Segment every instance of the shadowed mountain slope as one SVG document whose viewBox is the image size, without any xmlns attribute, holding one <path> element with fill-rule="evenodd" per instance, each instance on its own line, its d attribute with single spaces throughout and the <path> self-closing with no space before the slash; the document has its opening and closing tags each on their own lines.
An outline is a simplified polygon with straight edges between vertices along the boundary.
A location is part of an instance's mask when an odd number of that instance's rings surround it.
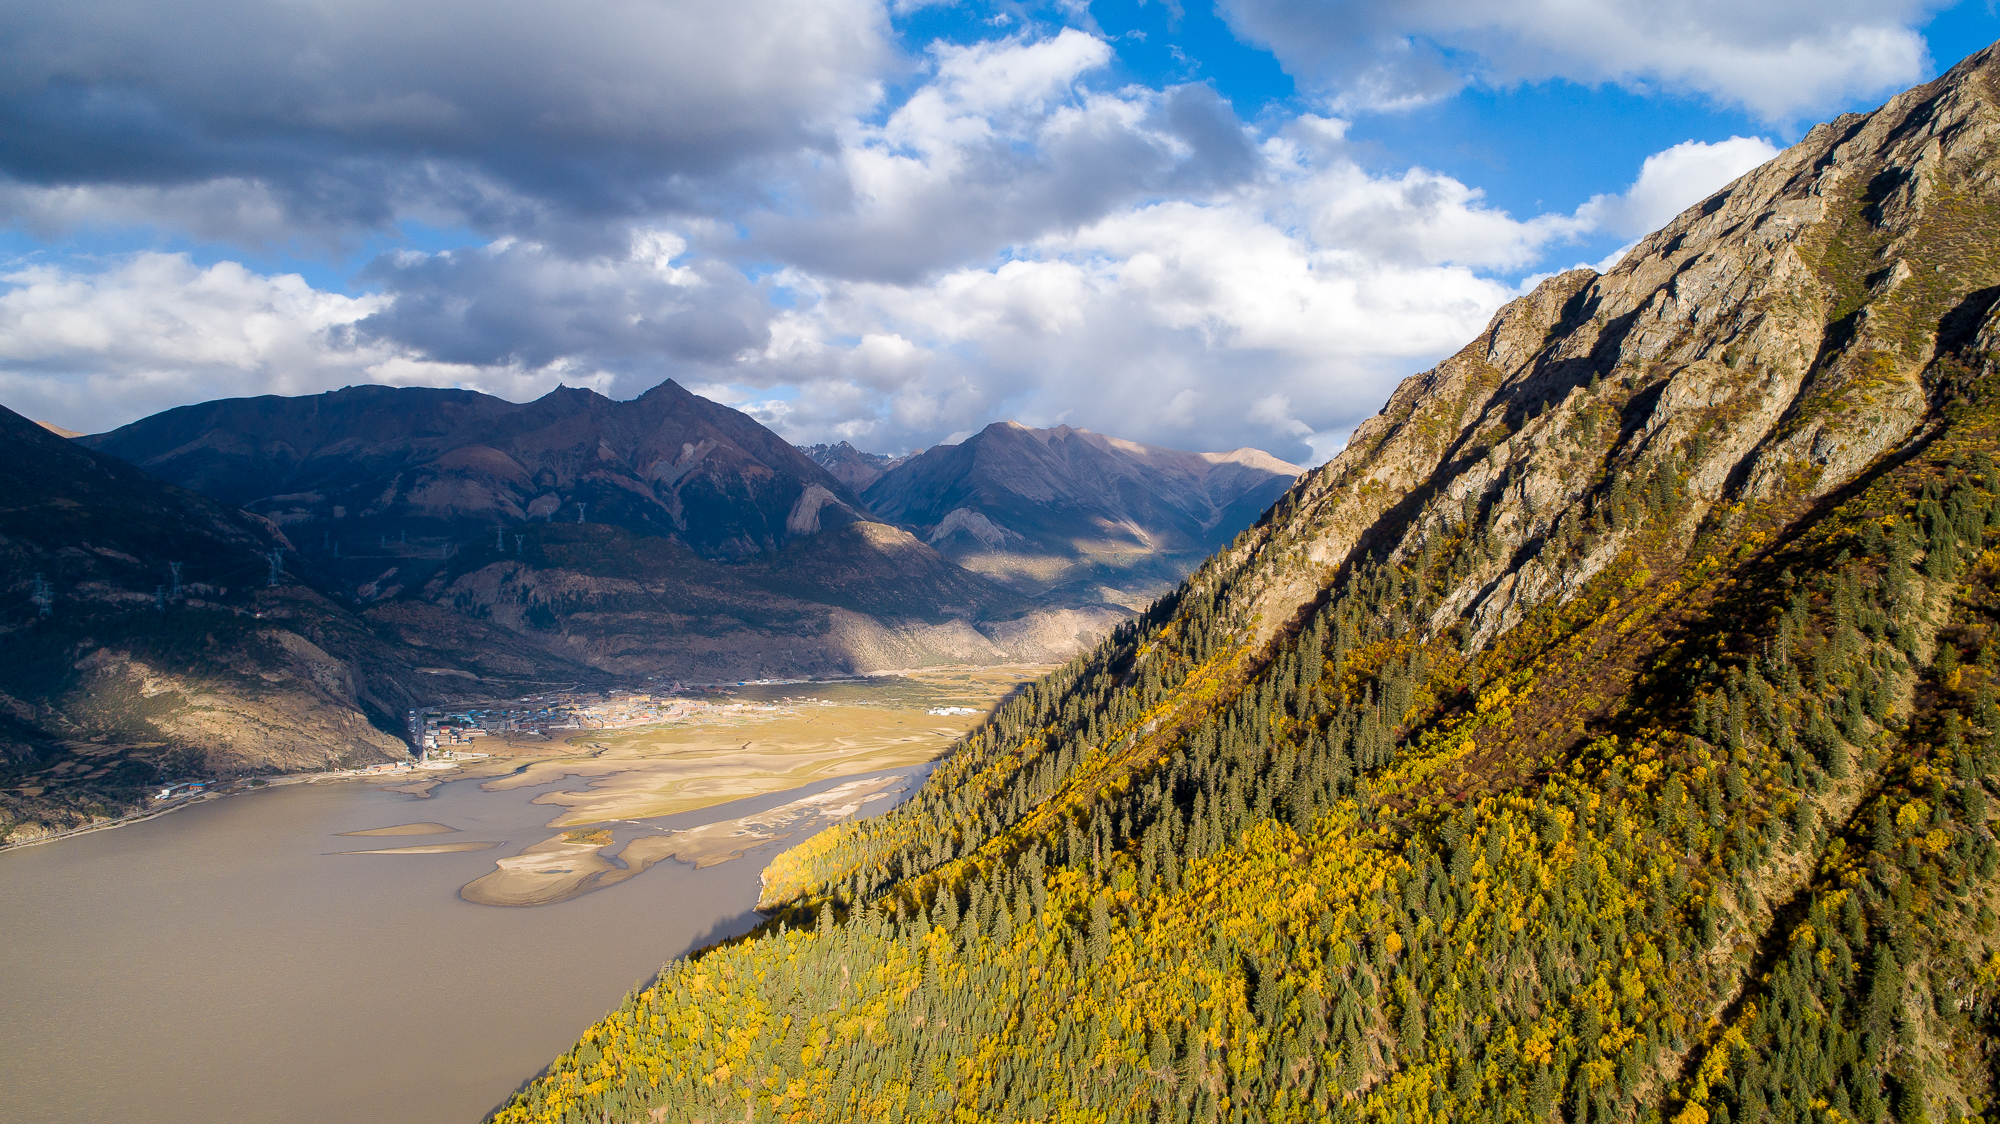
<svg viewBox="0 0 2000 1124">
<path fill-rule="evenodd" d="M 905 460 L 868 486 L 863 495 L 876 515 L 907 528 L 957 562 L 1015 588 L 1055 600 L 1113 600 L 1140 604 L 1165 589 L 1257 518 L 1296 478 L 1301 470 L 1252 448 L 1226 453 L 1190 453 L 1130 442 L 1067 426 L 1041 430 L 1006 422 L 992 425 L 960 444 L 936 447 Z"/>
<path fill-rule="evenodd" d="M 269 522 L 153 478 L 120 460 L 81 448 L 0 407 L 0 687 L 0 839 L 19 838 L 139 807 L 149 786 L 164 778 L 284 772 L 408 757 L 400 732 L 405 709 L 436 697 L 437 679 L 352 609 L 322 594 L 328 579 L 297 558 L 284 534 Z M 442 638 L 421 655 L 430 668 L 524 683 L 574 681 L 588 669 L 528 648 L 498 662 L 481 655 L 495 630 L 463 620 L 457 638 Z M 274 550 L 284 569 L 276 586 L 269 581 Z"/>
<path fill-rule="evenodd" d="M 440 544 L 479 530 L 538 521 L 590 521 L 675 538 L 706 557 L 734 558 L 777 549 L 796 537 L 857 519 L 861 505 L 850 489 L 753 419 L 665 382 L 629 403 L 614 401 L 582 388 L 563 388 L 521 405 L 472 391 L 358 386 L 320 395 L 222 400 L 168 410 L 81 443 L 137 464 L 157 476 L 270 518 L 283 527 L 309 527 L 359 550 L 387 539 Z"/>
<path fill-rule="evenodd" d="M 479 650 L 489 663 L 522 651 L 620 675 L 653 674 L 700 681 L 865 671 L 947 663 L 1051 662 L 1065 658 L 1129 614 L 1110 606 L 1047 608 L 957 566 L 906 533 L 874 522 L 848 487 L 748 416 L 693 395 L 670 381 L 627 403 L 568 388 L 523 405 L 472 392 L 362 386 L 322 395 L 226 400 L 171 410 L 80 442 L 267 518 L 284 529 L 317 571 L 349 593 L 402 644 L 425 645 L 431 632 L 457 636 L 476 624 L 496 642 Z"/>
<path fill-rule="evenodd" d="M 2000 787 L 2000 61 L 1992 47 L 1871 114 L 1844 116 L 1676 218 L 1606 274 L 1568 272 L 1508 306 L 1460 353 L 1404 383 L 1339 456 L 1301 481 L 1259 524 L 1129 626 L 1028 690 L 955 748 L 913 799 L 879 818 L 834 828 L 779 856 L 766 875 L 766 929 L 666 968 L 495 1115 L 506 1122 L 582 1119 L 1013 1120 L 1712 1122 L 1960 1120 L 1991 1112 L 2000 1039 L 2000 848 L 1990 810 Z"/>
</svg>

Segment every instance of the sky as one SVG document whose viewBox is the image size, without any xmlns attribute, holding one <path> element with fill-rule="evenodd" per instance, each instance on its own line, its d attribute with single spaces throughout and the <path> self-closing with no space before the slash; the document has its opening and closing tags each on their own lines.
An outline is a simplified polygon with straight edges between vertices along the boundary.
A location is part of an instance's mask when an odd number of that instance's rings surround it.
<svg viewBox="0 0 2000 1124">
<path fill-rule="evenodd" d="M 1325 461 L 1396 384 L 1466 344 L 1500 306 L 1558 269 L 1611 266 L 1624 248 L 1839 112 L 1867 110 L 2000 38 L 1993 0 L 1520 0 L 1213 0 L 927 3 L 922 0 L 607 0 L 304 4 L 232 0 L 14 0 L 0 16 L 0 405 L 70 429 L 97 433 L 176 405 L 240 395 L 314 393 L 358 383 L 468 387 L 524 402 L 563 384 L 630 399 L 668 378 L 750 414 L 797 443 L 841 441 L 889 454 L 960 439 L 994 421 L 1072 425 L 1180 449 L 1262 448 L 1300 464 Z"/>
</svg>

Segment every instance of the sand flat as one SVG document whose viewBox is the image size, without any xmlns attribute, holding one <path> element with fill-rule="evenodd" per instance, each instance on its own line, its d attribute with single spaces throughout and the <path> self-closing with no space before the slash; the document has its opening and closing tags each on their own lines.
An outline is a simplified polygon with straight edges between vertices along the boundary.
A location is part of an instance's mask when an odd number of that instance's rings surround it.
<svg viewBox="0 0 2000 1124">
<path fill-rule="evenodd" d="M 528 906 L 552 904 L 630 877 L 638 871 L 620 869 L 600 855 L 610 840 L 574 840 L 567 833 L 526 847 L 520 854 L 496 860 L 496 870 L 462 887 L 460 897 L 478 904 L 501 906 Z"/>
<path fill-rule="evenodd" d="M 342 836 L 414 836 L 453 833 L 459 829 L 433 822 L 419 822 L 409 824 L 339 833 Z"/>
</svg>

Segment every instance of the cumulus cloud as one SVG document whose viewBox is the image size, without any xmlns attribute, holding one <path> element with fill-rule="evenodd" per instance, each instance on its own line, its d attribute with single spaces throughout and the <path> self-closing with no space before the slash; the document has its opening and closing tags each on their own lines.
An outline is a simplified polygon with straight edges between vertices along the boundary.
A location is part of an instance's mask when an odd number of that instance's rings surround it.
<svg viewBox="0 0 2000 1124">
<path fill-rule="evenodd" d="M 301 73 L 269 104 L 227 107 L 219 78 L 194 74 L 187 63 L 88 62 L 114 77 L 75 86 L 76 106 L 48 106 L 54 86 L 0 71 L 0 118 L 80 124 L 77 164 L 67 171 L 33 144 L 0 149 L 0 205 L 18 222 L 46 232 L 98 221 L 109 215 L 212 237 L 293 238 L 300 216 L 323 204 L 357 224 L 377 214 L 481 215 L 498 232 L 483 245 L 439 253 L 391 252 L 360 270 L 361 296 L 171 253 L 17 266 L 0 277 L 0 398 L 15 408 L 76 429 L 101 430 L 176 404 L 227 395 L 318 391 L 358 382 L 458 385 L 524 400 L 567 382 L 626 398 L 669 378 L 749 412 L 795 441 L 845 440 L 885 452 L 931 444 L 1000 419 L 1082 426 L 1168 446 L 1259 446 L 1298 461 L 1324 461 L 1399 379 L 1462 345 L 1555 249 L 1585 235 L 1633 237 L 1769 155 L 1757 137 L 1687 143 L 1654 155 L 1625 192 L 1595 197 L 1572 215 L 1515 216 L 1494 208 L 1474 186 L 1421 167 L 1384 172 L 1355 157 L 1339 117 L 1310 114 L 1247 125 L 1206 85 L 1102 88 L 1111 50 L 1101 37 L 1075 30 L 934 47 L 914 60 L 899 104 L 882 101 L 868 69 L 829 71 L 812 34 L 773 33 L 757 63 L 693 57 L 683 44 L 634 46 L 691 61 L 683 76 L 643 74 L 592 22 L 613 9 L 585 9 L 580 30 L 527 17 L 529 31 L 486 29 L 471 40 L 501 60 L 537 27 L 552 36 L 548 75 L 479 76 L 464 62 L 425 80 L 347 13 L 307 15 L 304 8 L 256 16 L 271 22 L 319 20 L 331 35 L 321 73 Z M 190 129 L 182 170 L 123 180 L 111 160 L 145 161 L 96 133 L 129 109 L 134 149 Z M 643 104 L 693 107 L 710 78 L 739 86 L 724 118 L 696 123 L 650 119 Z M 313 71 L 294 39 L 272 38 L 246 69 Z M 858 21 L 836 32 L 879 49 L 879 11 L 818 5 Z M 349 80 L 362 43 L 382 45 L 367 98 Z M 751 42 L 729 13 L 708 42 Z M 789 0 L 739 5 L 775 26 Z M 529 102 L 575 127 L 528 121 Z"/>
<path fill-rule="evenodd" d="M 0 400 L 18 413 L 86 432 L 101 432 L 147 414 L 195 401 L 244 395 L 313 393 L 363 381 L 404 385 L 467 386 L 518 398 L 541 392 L 559 379 L 609 390 L 614 378 L 563 359 L 534 370 L 516 362 L 481 366 L 450 363 L 403 347 L 355 338 L 354 327 L 394 304 L 381 294 L 352 297 L 314 289 L 296 274 L 266 276 L 229 261 L 201 268 L 184 254 L 140 253 L 93 272 L 34 264 L 0 275 Z"/>
<path fill-rule="evenodd" d="M 507 239 L 469 252 L 388 254 L 364 271 L 363 278 L 383 286 L 384 305 L 352 325 L 356 338 L 425 355 L 438 362 L 471 366 L 547 367 L 558 362 L 637 374 L 674 369 L 677 361 L 720 362 L 767 342 L 768 301 L 739 271 L 707 258 L 676 265 L 688 247 L 685 239 L 671 231 L 647 229 L 634 234 L 623 253 L 582 258 L 552 253 L 544 245 Z"/>
<path fill-rule="evenodd" d="M 880 79 L 900 65 L 877 0 L 692 0 L 396 4 L 380 0 L 324 6 L 212 0 L 173 5 L 116 0 L 82 6 L 57 0 L 20 0 L 0 29 L 0 175 L 10 181 L 0 195 L 11 216 L 34 223 L 121 222 L 150 200 L 211 228 L 230 225 L 231 199 L 252 201 L 231 235 L 243 240 L 372 228 L 415 215 L 521 235 L 531 229 L 588 240 L 595 228 L 579 219 L 707 210 L 755 189 L 745 170 L 834 146 L 833 128 L 877 101 Z"/>
<path fill-rule="evenodd" d="M 849 388 L 849 395 L 811 396 L 745 407 L 802 439 L 842 438 L 898 450 L 939 432 L 973 428 L 1000 416 L 1040 425 L 1064 422 L 1169 445 L 1219 447 L 1252 443 L 1303 460 L 1325 459 L 1401 374 L 1467 340 L 1515 289 L 1476 268 L 1519 264 L 1577 228 L 1572 218 L 1513 221 L 1457 181 L 1425 172 L 1374 178 L 1345 157 L 1316 161 L 1306 149 L 1282 139 L 1266 143 L 1258 181 L 1200 200 L 1174 200 L 1127 207 L 1076 230 L 1046 235 L 997 267 L 954 269 L 918 285 L 787 275 L 799 305 L 773 323 L 771 346 L 735 365 L 734 379 L 754 385 Z"/>
<path fill-rule="evenodd" d="M 1635 182 L 1622 194 L 1594 196 L 1580 208 L 1577 216 L 1592 228 L 1633 240 L 1665 225 L 1683 210 L 1778 154 L 1778 148 L 1763 138 L 1735 136 L 1713 143 L 1689 140 L 1646 158 Z"/>
<path fill-rule="evenodd" d="M 1607 82 L 1696 93 L 1745 108 L 1769 121 L 1789 121 L 1849 98 L 1884 93 L 1918 80 L 1929 62 L 1924 40 L 1912 27 L 1945 3 L 1940 0 L 1772 0 L 1755 4 L 1716 0 L 1664 4 L 1643 0 L 1531 0 L 1503 5 L 1467 0 L 1417 0 L 1389 5 L 1353 0 L 1221 0 L 1217 8 L 1240 37 L 1273 50 L 1288 72 L 1343 107 L 1389 108 L 1435 100 L 1474 80 L 1499 85 L 1559 78 L 1587 84 Z"/>
<path fill-rule="evenodd" d="M 1110 46 L 1096 36 L 1070 29 L 1040 40 L 1013 38 L 966 46 L 940 45 L 930 50 L 928 81 L 877 125 L 858 120 L 844 130 L 838 155 L 802 174 L 777 206 L 746 217 L 752 235 L 745 247 L 720 247 L 740 255 L 773 257 L 828 276 L 909 282 L 937 270 L 980 259 L 1053 230 L 1075 228 L 1145 195 L 1200 192 L 1240 183 L 1256 173 L 1258 155 L 1232 109 L 1206 85 L 1089 93 L 1078 82 L 1110 61 Z"/>
<path fill-rule="evenodd" d="M 1518 287 L 1506 278 L 1586 232 L 1630 236 L 1704 196 L 1771 151 L 1759 138 L 1682 144 L 1648 159 L 1628 191 L 1594 198 L 1573 215 L 1511 216 L 1488 205 L 1477 189 L 1433 171 L 1369 172 L 1348 151 L 1339 119 L 1304 116 L 1257 140 L 1225 110 L 1216 114 L 1229 174 L 1195 176 L 1202 146 L 1171 131 L 1173 91 L 1090 92 L 1075 81 L 1104 58 L 1098 40 L 1076 34 L 936 52 L 926 87 L 879 124 L 842 126 L 852 143 L 837 161 L 870 191 L 829 206 L 824 230 L 852 221 L 869 237 L 916 246 L 869 268 L 798 262 L 753 279 L 734 261 L 728 233 L 700 220 L 624 226 L 617 246 L 587 255 L 512 236 L 454 252 L 385 254 L 361 273 L 376 292 L 356 297 L 315 291 L 296 276 L 263 276 L 228 263 L 203 269 L 181 255 L 142 254 L 101 268 L 31 266 L 0 279 L 0 391 L 9 403 L 76 429 L 102 429 L 180 402 L 237 393 L 303 393 L 361 381 L 461 385 L 527 399 L 563 381 L 631 397 L 669 376 L 756 416 L 796 441 L 849 440 L 863 447 L 899 452 L 1009 416 L 1037 426 L 1068 423 L 1178 447 L 1261 446 L 1300 462 L 1325 460 L 1400 378 L 1462 345 Z M 1128 185 L 1066 215 L 1034 201 L 1033 176 L 978 178 L 991 145 L 1040 168 L 1061 170 L 1060 136 L 1095 121 L 1145 153 L 1133 178 L 1189 176 L 1193 185 L 1152 197 Z M 989 209 L 1019 214 L 989 227 L 947 202 L 969 183 L 989 191 Z"/>
</svg>

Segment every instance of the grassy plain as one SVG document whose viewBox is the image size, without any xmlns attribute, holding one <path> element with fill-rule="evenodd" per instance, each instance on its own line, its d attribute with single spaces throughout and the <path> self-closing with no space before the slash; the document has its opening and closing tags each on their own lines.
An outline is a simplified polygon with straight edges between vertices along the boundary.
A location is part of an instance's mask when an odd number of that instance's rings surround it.
<svg viewBox="0 0 2000 1124">
<path fill-rule="evenodd" d="M 1019 683 L 1047 670 L 1037 667 L 920 670 L 849 683 L 789 684 L 739 688 L 734 705 L 697 720 L 584 733 L 567 739 L 567 752 L 555 753 L 547 743 L 491 746 L 511 772 L 484 782 L 493 791 L 548 785 L 571 776 L 586 780 L 582 786 L 543 793 L 534 802 L 562 807 L 551 828 L 662 816 L 796 787 L 813 781 L 925 762 L 938 755 Z M 523 767 L 515 752 L 534 755 Z"/>
<path fill-rule="evenodd" d="M 893 776 L 853 782 L 769 811 L 706 826 L 617 842 L 607 830 L 577 830 L 589 825 L 619 823 L 624 831 L 662 830 L 642 821 L 825 780 L 927 762 L 941 753 L 1019 685 L 1047 669 L 1021 668 L 930 669 L 849 682 L 744 686 L 692 719 L 579 734 L 564 741 L 480 739 L 495 756 L 468 769 L 490 791 L 540 787 L 579 777 L 582 786 L 554 788 L 533 801 L 561 809 L 548 826 L 565 831 L 497 861 L 495 869 L 460 890 L 465 900 L 496 906 L 533 906 L 557 902 L 623 882 L 668 856 L 703 867 L 735 857 L 756 846 L 786 840 L 810 824 L 846 818 L 883 799 L 902 778 Z M 406 832 L 419 824 L 376 832 Z"/>
</svg>

